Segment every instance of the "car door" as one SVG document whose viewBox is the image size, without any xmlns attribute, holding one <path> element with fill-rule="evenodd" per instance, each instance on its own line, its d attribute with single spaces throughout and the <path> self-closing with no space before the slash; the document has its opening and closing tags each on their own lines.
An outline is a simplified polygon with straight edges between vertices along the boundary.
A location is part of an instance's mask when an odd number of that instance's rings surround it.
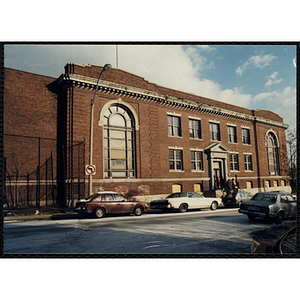
<svg viewBox="0 0 300 300">
<path fill-rule="evenodd" d="M 288 200 L 286 195 L 281 195 L 280 200 L 280 204 L 281 208 L 284 212 L 284 214 L 285 218 L 289 218 L 291 215 L 291 211 L 290 204 Z"/>
<path fill-rule="evenodd" d="M 195 192 L 196 193 L 193 193 L 196 199 L 197 203 L 197 207 L 194 208 L 207 208 L 211 206 L 211 200 L 207 198 L 206 198 L 200 194 Z"/>
<path fill-rule="evenodd" d="M 290 195 L 286 195 L 287 200 L 288 200 L 290 211 L 290 217 L 296 217 L 297 211 L 297 201 Z"/>
<path fill-rule="evenodd" d="M 133 203 L 130 201 L 129 201 L 120 194 L 115 194 L 114 197 L 115 197 L 116 209 L 118 213 L 128 213 L 133 211 Z"/>
<path fill-rule="evenodd" d="M 114 201 L 114 199 L 113 194 L 109 194 L 109 193 L 107 194 L 103 194 L 102 197 L 102 205 L 104 206 L 107 213 L 117 213 L 118 211 L 117 202 Z"/>
<path fill-rule="evenodd" d="M 187 201 L 190 209 L 200 208 L 198 206 L 198 201 L 199 203 L 197 196 L 196 198 L 195 193 L 191 192 L 188 192 L 187 195 Z"/>
</svg>

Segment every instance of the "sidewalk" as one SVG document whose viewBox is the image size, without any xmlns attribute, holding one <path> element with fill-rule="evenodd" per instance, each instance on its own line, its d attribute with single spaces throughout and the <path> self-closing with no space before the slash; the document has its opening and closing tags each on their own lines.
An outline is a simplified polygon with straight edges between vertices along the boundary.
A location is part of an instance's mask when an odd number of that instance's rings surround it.
<svg viewBox="0 0 300 300">
<path fill-rule="evenodd" d="M 4 222 L 21 222 L 35 220 L 53 220 L 58 219 L 56 220 L 62 219 L 81 218 L 78 214 L 74 212 L 74 208 L 70 207 L 61 208 L 57 207 L 40 207 L 40 211 L 37 211 L 35 207 L 30 207 L 32 208 L 16 208 L 8 209 L 9 212 L 7 216 L 3 217 Z"/>
</svg>

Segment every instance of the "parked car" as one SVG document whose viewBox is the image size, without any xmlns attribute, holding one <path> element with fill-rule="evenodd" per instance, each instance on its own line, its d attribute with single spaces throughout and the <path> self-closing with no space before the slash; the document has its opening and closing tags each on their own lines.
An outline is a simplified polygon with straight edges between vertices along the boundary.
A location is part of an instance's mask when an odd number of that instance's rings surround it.
<svg viewBox="0 0 300 300">
<path fill-rule="evenodd" d="M 285 192 L 261 192 L 254 195 L 251 200 L 246 202 L 242 202 L 240 206 L 239 212 L 247 215 L 250 220 L 255 220 L 256 217 L 261 217 L 265 219 L 269 219 L 273 220 L 276 224 L 280 224 L 283 219 L 296 217 L 297 202 L 291 195 Z"/>
<path fill-rule="evenodd" d="M 209 208 L 213 210 L 217 209 L 217 208 L 221 203 L 221 198 L 207 198 L 196 192 L 177 192 L 179 193 L 174 193 L 170 195 L 164 200 L 155 200 L 150 202 L 150 209 L 162 209 L 164 210 L 177 209 L 181 212 L 185 212 L 189 209 L 196 209 Z"/>
<path fill-rule="evenodd" d="M 252 197 L 249 193 L 240 191 L 241 192 L 233 193 L 229 193 L 225 196 L 222 199 L 222 203 L 223 201 L 224 206 L 235 206 L 239 207 L 241 203 L 241 202 L 245 201 L 249 201 Z"/>
<path fill-rule="evenodd" d="M 120 194 L 115 192 L 106 191 L 102 192 L 95 193 L 90 196 L 86 199 L 78 201 L 74 210 L 77 213 L 86 215 L 89 214 L 93 214 L 97 218 L 103 218 L 106 214 L 125 213 L 133 213 L 137 216 L 142 215 L 147 209 L 147 204 L 144 202 L 137 202 L 128 200 Z"/>
<path fill-rule="evenodd" d="M 270 253 L 289 254 L 293 254 L 297 253 L 296 240 L 296 226 L 293 226 L 293 227 L 286 231 L 286 232 L 273 242 L 271 242 L 262 240 L 256 241 L 255 239 L 251 245 L 251 252 L 259 254 L 260 253 Z"/>
</svg>

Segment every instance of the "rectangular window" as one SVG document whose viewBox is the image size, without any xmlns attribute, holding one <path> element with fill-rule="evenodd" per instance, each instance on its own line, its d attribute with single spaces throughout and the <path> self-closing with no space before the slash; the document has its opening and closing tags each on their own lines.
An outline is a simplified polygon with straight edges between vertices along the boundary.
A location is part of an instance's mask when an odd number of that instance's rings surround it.
<svg viewBox="0 0 300 300">
<path fill-rule="evenodd" d="M 168 115 L 168 135 L 171 136 L 181 136 L 181 118 L 177 116 L 174 116 Z"/>
<path fill-rule="evenodd" d="M 229 154 L 230 162 L 230 170 L 233 171 L 239 171 L 239 165 L 238 158 L 238 154 Z"/>
<path fill-rule="evenodd" d="M 250 144 L 250 130 L 246 128 L 242 128 L 242 140 L 243 144 L 251 145 Z"/>
<path fill-rule="evenodd" d="M 170 170 L 183 170 L 182 154 L 182 150 L 169 149 L 169 162 Z"/>
<path fill-rule="evenodd" d="M 190 138 L 202 139 L 201 138 L 201 125 L 200 120 L 190 119 L 189 120 L 189 126 Z"/>
<path fill-rule="evenodd" d="M 253 171 L 252 159 L 252 155 L 250 154 L 244 154 L 244 161 L 245 171 Z"/>
<path fill-rule="evenodd" d="M 219 141 L 221 140 L 220 137 L 220 125 L 217 123 L 209 123 L 210 129 L 210 139 L 213 140 Z"/>
<path fill-rule="evenodd" d="M 228 134 L 228 142 L 231 143 L 237 143 L 236 127 L 234 126 L 227 126 Z"/>
<path fill-rule="evenodd" d="M 192 170 L 198 171 L 202 171 L 204 170 L 203 165 L 203 152 L 201 151 L 191 151 L 191 162 Z"/>
</svg>

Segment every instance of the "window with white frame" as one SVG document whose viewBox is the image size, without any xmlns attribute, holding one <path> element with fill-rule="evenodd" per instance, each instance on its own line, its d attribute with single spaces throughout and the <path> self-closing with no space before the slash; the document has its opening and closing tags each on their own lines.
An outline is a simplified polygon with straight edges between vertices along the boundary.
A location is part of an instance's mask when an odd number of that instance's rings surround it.
<svg viewBox="0 0 300 300">
<path fill-rule="evenodd" d="M 179 116 L 172 115 L 168 115 L 168 135 L 171 136 L 176 136 L 181 137 L 181 117 Z"/>
<path fill-rule="evenodd" d="M 228 142 L 231 143 L 237 143 L 237 139 L 236 128 L 237 127 L 229 125 L 227 126 L 228 136 Z"/>
<path fill-rule="evenodd" d="M 245 171 L 253 171 L 252 156 L 252 154 L 244 154 L 244 163 Z"/>
<path fill-rule="evenodd" d="M 211 122 L 209 123 L 210 131 L 210 139 L 213 140 L 218 141 L 222 140 L 220 138 L 220 125 L 219 123 L 215 123 Z"/>
<path fill-rule="evenodd" d="M 269 174 L 272 175 L 279 175 L 278 155 L 278 152 L 277 139 L 274 133 L 270 132 L 267 134 L 266 141 L 268 157 Z"/>
<path fill-rule="evenodd" d="M 104 115 L 103 137 L 104 149 L 104 178 L 135 178 L 135 153 L 134 149 L 135 141 L 134 128 L 135 128 L 133 116 L 127 108 L 117 104 L 108 108 Z"/>
<path fill-rule="evenodd" d="M 204 170 L 203 163 L 203 151 L 193 150 L 191 150 L 191 167 L 193 171 L 202 171 Z"/>
<path fill-rule="evenodd" d="M 250 129 L 248 128 L 242 128 L 242 143 L 246 145 L 250 145 Z"/>
<path fill-rule="evenodd" d="M 189 128 L 190 138 L 202 139 L 201 138 L 201 125 L 200 120 L 196 119 L 191 119 L 190 117 L 189 122 Z"/>
<path fill-rule="evenodd" d="M 170 170 L 174 170 L 174 171 L 178 170 L 182 171 L 183 169 L 183 161 L 182 150 L 178 149 L 169 149 L 169 166 Z"/>
<path fill-rule="evenodd" d="M 239 167 L 238 154 L 236 153 L 231 153 L 229 154 L 230 170 L 233 171 L 239 171 Z"/>
</svg>

